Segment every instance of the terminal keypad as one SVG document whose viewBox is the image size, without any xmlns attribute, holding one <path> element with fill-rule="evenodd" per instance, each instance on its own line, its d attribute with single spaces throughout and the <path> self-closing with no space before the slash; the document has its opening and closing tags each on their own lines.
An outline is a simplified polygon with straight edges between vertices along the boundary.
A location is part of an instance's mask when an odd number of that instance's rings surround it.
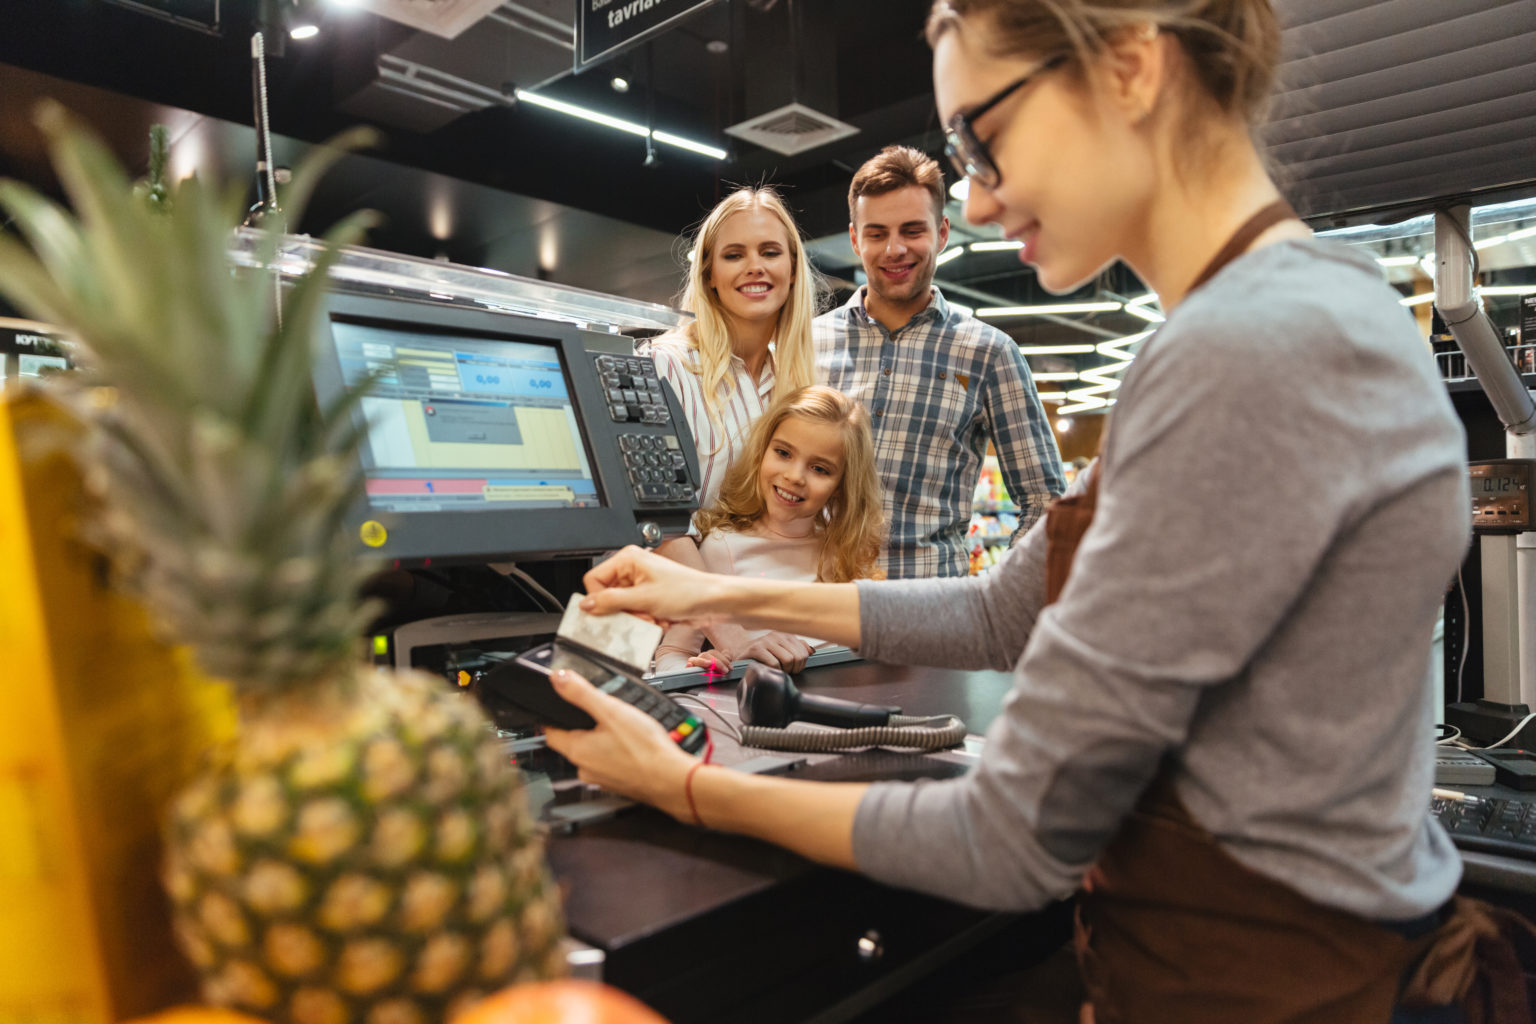
<svg viewBox="0 0 1536 1024">
<path fill-rule="evenodd" d="M 653 360 L 645 357 L 629 357 L 614 355 L 598 355 L 596 362 L 611 418 L 616 422 L 636 422 L 654 425 L 670 424 L 670 416 Z"/>
<path fill-rule="evenodd" d="M 692 500 L 693 490 L 688 473 L 686 460 L 676 436 L 634 433 L 619 434 L 619 445 L 635 498 L 642 502 L 685 502 Z"/>
</svg>

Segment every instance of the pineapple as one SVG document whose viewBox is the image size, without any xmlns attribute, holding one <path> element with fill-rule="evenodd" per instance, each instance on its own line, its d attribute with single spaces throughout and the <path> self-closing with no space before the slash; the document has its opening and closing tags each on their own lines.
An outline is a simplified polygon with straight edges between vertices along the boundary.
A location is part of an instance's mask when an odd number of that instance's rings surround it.
<svg viewBox="0 0 1536 1024">
<path fill-rule="evenodd" d="M 66 327 L 81 346 L 82 375 L 52 389 L 86 428 L 79 462 L 96 503 L 86 528 L 166 636 L 189 646 L 204 669 L 233 687 L 242 719 L 238 737 L 174 803 L 168 818 L 164 869 L 179 945 L 200 971 L 206 1001 L 280 1022 L 300 1024 L 413 1024 L 444 1019 L 468 1002 L 507 983 L 561 975 L 562 918 L 518 775 L 477 707 L 426 675 L 378 672 L 361 664 L 358 638 L 374 611 L 357 597 L 366 572 L 338 523 L 360 488 L 352 398 L 319 410 L 311 398 L 310 366 L 329 259 L 292 284 L 276 317 L 272 279 L 231 270 L 225 250 L 244 203 L 240 189 L 214 190 L 192 178 L 175 188 L 135 189 L 101 143 L 53 106 L 39 114 L 74 215 L 16 183 L 0 184 L 0 201 L 32 246 L 0 235 L 0 290 L 31 314 Z M 286 215 L 269 209 L 264 254 L 273 263 Z M 292 211 L 302 206 L 317 170 L 309 166 L 285 196 Z M 326 237 L 332 248 L 359 236 L 366 218 L 345 221 Z"/>
</svg>

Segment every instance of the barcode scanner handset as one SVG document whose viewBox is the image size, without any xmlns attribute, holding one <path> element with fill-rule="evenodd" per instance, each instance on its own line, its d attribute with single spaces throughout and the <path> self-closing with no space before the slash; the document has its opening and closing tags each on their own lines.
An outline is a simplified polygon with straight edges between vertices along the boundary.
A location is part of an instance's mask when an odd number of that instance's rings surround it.
<svg viewBox="0 0 1536 1024">
<path fill-rule="evenodd" d="M 905 716 L 900 708 L 866 704 L 838 698 L 802 693 L 783 671 L 754 664 L 747 669 L 737 688 L 738 708 L 742 725 L 742 745 L 802 752 L 825 752 L 873 746 L 934 750 L 957 746 L 967 735 L 966 725 L 955 716 Z M 795 720 L 837 727 L 829 730 L 794 729 L 787 726 Z"/>
</svg>

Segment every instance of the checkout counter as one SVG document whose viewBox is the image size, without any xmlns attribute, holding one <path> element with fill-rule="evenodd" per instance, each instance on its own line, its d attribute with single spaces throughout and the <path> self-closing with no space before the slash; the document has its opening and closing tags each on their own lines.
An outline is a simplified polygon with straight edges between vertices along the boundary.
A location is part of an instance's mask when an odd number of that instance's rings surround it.
<svg viewBox="0 0 1536 1024">
<path fill-rule="evenodd" d="M 989 913 L 875 883 L 856 875 L 823 867 L 758 841 L 683 825 L 650 808 L 637 807 L 597 823 L 554 824 L 547 849 L 553 872 L 568 889 L 566 909 L 571 936 L 593 946 L 603 980 L 636 994 L 676 1024 L 710 1020 L 757 1022 L 847 1020 L 1006 928 L 1025 939 L 1010 959 L 1020 968 L 1049 955 L 1070 937 L 1070 909 L 1063 904 L 1032 915 Z M 978 734 L 998 712 L 1012 677 L 999 672 L 899 667 L 860 661 L 808 669 L 796 677 L 802 691 L 867 703 L 901 706 L 905 714 L 957 714 Z M 952 776 L 966 772 L 980 748 L 974 734 L 963 748 L 926 755 L 883 751 L 809 756 L 738 748 L 707 713 L 719 763 L 826 781 L 864 781 Z M 736 717 L 734 682 L 688 692 L 729 720 Z"/>
</svg>

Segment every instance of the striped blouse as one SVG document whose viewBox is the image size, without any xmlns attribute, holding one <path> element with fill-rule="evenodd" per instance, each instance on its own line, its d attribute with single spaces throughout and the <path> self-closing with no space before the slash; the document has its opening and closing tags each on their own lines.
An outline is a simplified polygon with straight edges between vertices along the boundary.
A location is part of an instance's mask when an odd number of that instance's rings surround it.
<svg viewBox="0 0 1536 1024">
<path fill-rule="evenodd" d="M 682 336 L 667 334 L 637 345 L 636 352 L 653 358 L 660 377 L 670 382 L 677 396 L 697 449 L 701 474 L 700 508 L 714 504 L 727 468 L 742 451 L 752 424 L 771 405 L 776 378 L 773 343 L 769 345 L 768 355 L 759 380 L 753 381 L 743 360 L 738 356 L 732 355 L 729 372 L 719 387 L 718 421 L 712 421 L 705 407 L 699 354 Z"/>
</svg>

